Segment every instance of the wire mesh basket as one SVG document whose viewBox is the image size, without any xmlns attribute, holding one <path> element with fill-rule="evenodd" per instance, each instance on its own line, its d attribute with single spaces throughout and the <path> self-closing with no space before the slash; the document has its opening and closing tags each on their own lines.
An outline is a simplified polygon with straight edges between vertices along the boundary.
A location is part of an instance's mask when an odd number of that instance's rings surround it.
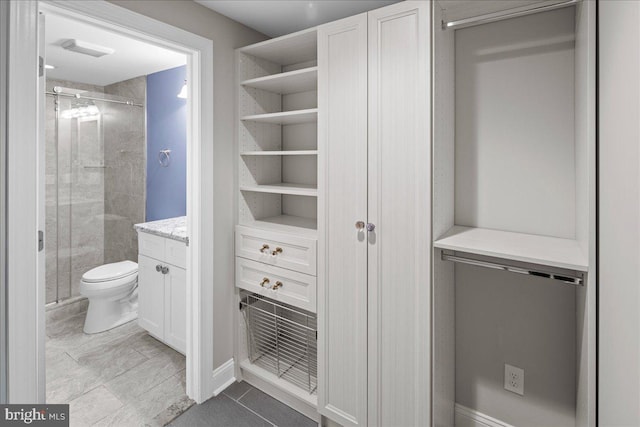
<svg viewBox="0 0 640 427">
<path fill-rule="evenodd" d="M 259 295 L 243 291 L 241 295 L 241 306 L 247 329 L 247 335 L 249 358 L 251 362 L 271 372 L 293 384 L 306 390 L 311 394 L 315 393 L 317 386 L 317 320 L 315 315 Z"/>
</svg>

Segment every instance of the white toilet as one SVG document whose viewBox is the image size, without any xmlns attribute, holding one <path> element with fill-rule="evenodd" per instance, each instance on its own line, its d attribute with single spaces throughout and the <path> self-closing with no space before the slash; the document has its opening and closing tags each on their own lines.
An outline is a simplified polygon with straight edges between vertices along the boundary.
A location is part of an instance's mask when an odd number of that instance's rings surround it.
<svg viewBox="0 0 640 427">
<path fill-rule="evenodd" d="M 80 287 L 80 293 L 89 299 L 89 304 L 83 331 L 88 334 L 99 333 L 116 327 L 137 318 L 137 310 L 138 304 L 137 300 L 138 264 L 129 260 L 125 261 L 107 264 L 91 269 L 82 276 Z"/>
</svg>

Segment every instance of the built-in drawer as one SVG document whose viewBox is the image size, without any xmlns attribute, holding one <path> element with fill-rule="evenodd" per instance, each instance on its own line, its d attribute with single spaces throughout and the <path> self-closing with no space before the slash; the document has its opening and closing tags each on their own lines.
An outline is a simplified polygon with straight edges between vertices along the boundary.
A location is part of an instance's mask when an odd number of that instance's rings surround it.
<svg viewBox="0 0 640 427">
<path fill-rule="evenodd" d="M 242 258 L 236 256 L 236 286 L 277 301 L 283 302 L 314 313 L 316 312 L 316 277 Z"/>
<path fill-rule="evenodd" d="M 138 253 L 159 260 L 164 260 L 165 252 L 165 238 L 155 235 L 148 233 L 142 232 L 138 232 Z"/>
<path fill-rule="evenodd" d="M 182 268 L 186 268 L 186 243 L 144 232 L 138 232 L 138 250 L 140 255 L 144 255 L 169 264 Z"/>
<path fill-rule="evenodd" d="M 243 226 L 236 226 L 236 255 L 245 258 L 311 275 L 316 275 L 316 240 L 310 239 Z"/>
<path fill-rule="evenodd" d="M 167 238 L 165 242 L 165 261 L 170 264 L 186 269 L 186 243 Z"/>
</svg>

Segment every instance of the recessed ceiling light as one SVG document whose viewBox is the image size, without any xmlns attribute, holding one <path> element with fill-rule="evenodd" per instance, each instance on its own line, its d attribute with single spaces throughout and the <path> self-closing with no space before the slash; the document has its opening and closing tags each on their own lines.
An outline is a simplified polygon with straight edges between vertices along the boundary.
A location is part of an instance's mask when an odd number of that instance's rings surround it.
<svg viewBox="0 0 640 427">
<path fill-rule="evenodd" d="M 90 43 L 75 39 L 71 39 L 66 41 L 61 45 L 64 49 L 88 55 L 95 57 L 99 57 L 112 54 L 116 51 L 110 48 Z"/>
<path fill-rule="evenodd" d="M 56 67 L 52 65 L 48 64 L 45 64 L 45 69 L 55 69 Z"/>
</svg>

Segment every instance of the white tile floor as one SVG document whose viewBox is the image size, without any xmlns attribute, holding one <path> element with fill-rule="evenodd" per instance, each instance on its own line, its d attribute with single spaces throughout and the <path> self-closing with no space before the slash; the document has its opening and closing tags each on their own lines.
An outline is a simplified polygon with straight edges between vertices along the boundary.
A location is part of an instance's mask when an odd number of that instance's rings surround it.
<svg viewBox="0 0 640 427">
<path fill-rule="evenodd" d="M 47 341 L 46 345 L 47 403 L 70 403 L 70 423 L 72 427 L 101 426 L 163 426 L 194 404 L 185 394 L 185 357 L 151 337 L 134 321 L 100 334 L 87 335 L 82 332 L 85 313 L 77 308 L 66 309 L 70 317 L 65 318 L 64 313 L 47 312 Z"/>
</svg>

